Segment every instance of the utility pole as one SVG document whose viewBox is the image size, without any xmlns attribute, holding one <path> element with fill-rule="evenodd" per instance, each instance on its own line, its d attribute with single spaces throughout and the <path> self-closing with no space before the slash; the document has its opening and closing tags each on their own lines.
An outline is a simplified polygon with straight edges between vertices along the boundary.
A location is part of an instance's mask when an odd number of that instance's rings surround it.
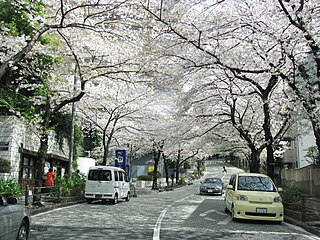
<svg viewBox="0 0 320 240">
<path fill-rule="evenodd" d="M 68 172 L 70 176 L 72 173 L 72 164 L 74 152 L 74 147 L 75 129 L 75 111 L 76 109 L 75 104 L 76 103 L 72 102 L 71 123 L 71 132 L 69 150 L 69 161 Z M 75 64 L 74 74 L 74 78 L 73 93 L 75 93 L 77 89 L 77 75 L 76 77 L 77 71 L 77 64 Z"/>
</svg>

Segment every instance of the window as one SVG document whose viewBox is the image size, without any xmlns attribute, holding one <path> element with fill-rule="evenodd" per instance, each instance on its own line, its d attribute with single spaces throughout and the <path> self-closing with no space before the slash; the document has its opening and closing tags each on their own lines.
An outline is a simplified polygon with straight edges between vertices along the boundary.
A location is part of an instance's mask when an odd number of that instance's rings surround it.
<svg viewBox="0 0 320 240">
<path fill-rule="evenodd" d="M 34 179 L 35 177 L 35 170 L 34 163 L 35 161 L 33 157 L 28 156 L 24 156 L 22 160 L 21 167 L 21 178 L 24 179 Z"/>
<path fill-rule="evenodd" d="M 102 170 L 99 169 L 95 170 L 91 170 L 89 171 L 88 180 L 99 181 L 111 181 L 112 179 L 111 171 L 109 170 Z"/>
<path fill-rule="evenodd" d="M 124 176 L 123 172 L 119 172 L 119 181 L 123 181 L 124 180 Z"/>
<path fill-rule="evenodd" d="M 229 184 L 230 185 L 232 185 L 234 189 L 235 187 L 235 175 L 233 175 L 230 177 Z"/>
<path fill-rule="evenodd" d="M 115 179 L 115 181 L 119 181 L 118 172 L 116 171 L 114 171 Z"/>
<path fill-rule="evenodd" d="M 238 181 L 238 190 L 254 191 L 258 191 L 275 192 L 276 190 L 273 183 L 271 179 L 266 177 L 252 176 L 239 176 Z"/>
</svg>

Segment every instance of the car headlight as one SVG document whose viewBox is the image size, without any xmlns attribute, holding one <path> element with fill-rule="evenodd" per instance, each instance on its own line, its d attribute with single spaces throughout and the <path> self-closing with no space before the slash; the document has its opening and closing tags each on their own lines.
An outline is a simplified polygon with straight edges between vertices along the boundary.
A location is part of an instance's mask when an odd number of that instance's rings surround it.
<svg viewBox="0 0 320 240">
<path fill-rule="evenodd" d="M 201 186 L 200 189 L 205 190 L 207 188 L 205 186 Z"/>
<path fill-rule="evenodd" d="M 279 195 L 278 197 L 274 197 L 274 202 L 282 202 L 282 199 Z"/>
<path fill-rule="evenodd" d="M 248 201 L 248 197 L 244 195 L 237 195 L 235 196 L 236 200 L 244 201 Z"/>
</svg>

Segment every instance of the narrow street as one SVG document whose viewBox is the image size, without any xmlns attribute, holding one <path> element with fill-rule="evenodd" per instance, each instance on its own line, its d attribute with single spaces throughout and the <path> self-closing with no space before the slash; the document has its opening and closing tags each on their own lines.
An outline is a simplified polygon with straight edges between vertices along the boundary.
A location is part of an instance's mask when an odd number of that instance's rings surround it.
<svg viewBox="0 0 320 240">
<path fill-rule="evenodd" d="M 31 240 L 62 239 L 145 239 L 162 240 L 185 239 L 261 239 L 320 239 L 317 237 L 287 223 L 280 224 L 274 223 L 245 221 L 233 222 L 230 215 L 224 212 L 224 196 L 208 196 L 199 194 L 200 179 L 192 185 L 165 192 L 155 192 L 145 195 L 141 195 L 136 198 L 131 198 L 129 202 L 121 201 L 116 205 L 99 202 L 75 205 L 36 215 L 32 217 Z M 229 177 L 238 168 L 228 168 L 228 174 L 221 173 L 221 166 L 207 166 L 206 176 L 214 176 L 221 177 L 226 184 Z"/>
</svg>

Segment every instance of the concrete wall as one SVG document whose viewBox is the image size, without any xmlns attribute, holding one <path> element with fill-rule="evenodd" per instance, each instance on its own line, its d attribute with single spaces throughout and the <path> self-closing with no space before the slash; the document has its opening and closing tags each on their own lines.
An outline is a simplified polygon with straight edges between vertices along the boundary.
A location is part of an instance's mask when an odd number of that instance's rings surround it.
<svg viewBox="0 0 320 240">
<path fill-rule="evenodd" d="M 8 150 L 3 150 L 5 149 L 0 150 L 0 157 L 10 161 L 11 165 L 11 169 L 10 173 L 1 173 L 0 176 L 5 177 L 10 177 L 18 179 L 19 175 L 20 161 L 20 151 L 19 153 L 20 144 L 24 142 L 25 130 L 23 126 L 16 117 L 12 116 L 0 116 L 0 142 L 5 143 L 9 143 L 9 146 Z"/>
<path fill-rule="evenodd" d="M 281 180 L 283 185 L 287 187 L 295 187 L 307 194 L 313 195 L 315 197 L 320 197 L 320 166 L 311 166 L 311 165 L 303 168 L 297 169 L 288 169 L 282 170 L 281 175 Z"/>
</svg>

